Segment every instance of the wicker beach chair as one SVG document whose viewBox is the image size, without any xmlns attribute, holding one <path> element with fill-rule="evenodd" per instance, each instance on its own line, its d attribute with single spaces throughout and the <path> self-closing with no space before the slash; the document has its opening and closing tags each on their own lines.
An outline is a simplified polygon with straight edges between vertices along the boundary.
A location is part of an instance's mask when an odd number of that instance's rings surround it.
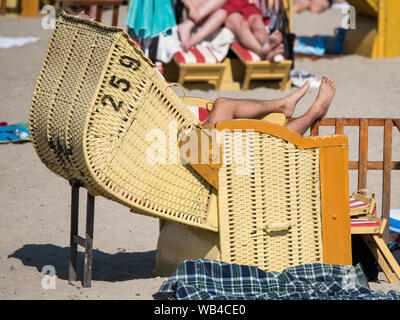
<svg viewBox="0 0 400 320">
<path fill-rule="evenodd" d="M 218 123 L 214 128 L 200 128 L 200 122 L 186 105 L 192 103 L 178 97 L 150 61 L 123 30 L 61 13 L 59 17 L 34 91 L 29 118 L 32 143 L 40 159 L 50 170 L 72 183 L 70 280 L 76 280 L 76 247 L 81 244 L 86 249 L 84 286 L 90 286 L 93 237 L 94 196 L 102 196 L 130 208 L 133 212 L 158 218 L 162 221 L 157 255 L 156 268 L 159 273 L 168 274 L 185 258 L 193 257 L 202 258 L 211 256 L 222 261 L 254 265 L 266 270 L 281 270 L 289 266 L 310 262 L 322 262 L 340 264 L 351 264 L 347 136 L 340 135 L 303 138 L 278 124 L 257 120 L 237 120 Z M 213 145 L 222 157 L 210 152 L 211 163 L 184 162 L 185 154 L 179 152 L 188 134 L 206 135 L 202 142 L 213 141 L 209 129 L 222 139 Z M 80 185 L 88 190 L 86 239 L 79 236 L 77 228 L 78 192 Z M 247 154 L 245 162 L 234 161 L 242 149 Z"/>
</svg>

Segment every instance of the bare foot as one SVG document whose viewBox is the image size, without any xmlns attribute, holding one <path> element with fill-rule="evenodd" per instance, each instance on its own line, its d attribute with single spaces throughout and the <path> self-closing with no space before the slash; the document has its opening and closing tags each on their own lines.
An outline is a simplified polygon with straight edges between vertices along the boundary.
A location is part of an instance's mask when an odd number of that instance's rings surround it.
<svg viewBox="0 0 400 320">
<path fill-rule="evenodd" d="M 282 43 L 283 37 L 281 33 L 277 30 L 275 30 L 269 37 L 267 42 L 262 46 L 262 52 L 264 56 L 268 55 L 269 52 L 281 43 Z"/>
<path fill-rule="evenodd" d="M 283 108 L 282 112 L 287 116 L 285 117 L 290 117 L 294 114 L 295 107 L 298 102 L 306 93 L 309 88 L 310 84 L 308 80 L 303 86 L 292 93 L 288 96 L 284 98 L 283 99 Z"/>
<path fill-rule="evenodd" d="M 336 88 L 335 82 L 332 78 L 327 76 L 323 76 L 321 82 L 318 95 L 315 101 L 311 107 L 309 111 L 314 113 L 314 117 L 318 120 L 326 116 L 327 113 L 334 96 Z"/>
<path fill-rule="evenodd" d="M 192 28 L 193 30 L 194 24 L 191 20 L 187 19 L 182 22 L 183 23 L 178 24 L 178 33 L 181 44 L 182 49 L 186 52 L 189 50 L 189 46 L 188 44 L 190 39 Z"/>
<path fill-rule="evenodd" d="M 273 61 L 273 58 L 278 55 L 284 53 L 284 45 L 282 43 L 277 46 L 265 56 L 264 55 L 265 60 Z"/>
</svg>

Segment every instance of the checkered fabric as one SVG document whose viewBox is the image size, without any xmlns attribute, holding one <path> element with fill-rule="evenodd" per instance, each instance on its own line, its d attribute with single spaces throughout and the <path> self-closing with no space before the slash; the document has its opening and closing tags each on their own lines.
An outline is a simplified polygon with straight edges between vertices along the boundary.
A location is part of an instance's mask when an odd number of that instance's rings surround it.
<svg viewBox="0 0 400 320">
<path fill-rule="evenodd" d="M 290 299 L 297 300 L 400 300 L 400 292 L 390 291 L 386 294 L 382 292 L 369 289 L 368 283 L 360 265 L 354 266 L 343 266 L 318 263 L 305 264 L 288 268 L 281 272 L 264 272 L 256 267 L 232 264 L 208 260 L 185 260 L 177 269 L 162 285 L 158 293 L 173 294 L 176 299 L 181 300 L 282 300 Z"/>
</svg>

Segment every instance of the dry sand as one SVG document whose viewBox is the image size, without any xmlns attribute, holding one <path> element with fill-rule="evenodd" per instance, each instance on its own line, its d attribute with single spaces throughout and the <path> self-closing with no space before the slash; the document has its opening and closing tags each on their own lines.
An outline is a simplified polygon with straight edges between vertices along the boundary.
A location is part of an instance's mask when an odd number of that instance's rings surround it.
<svg viewBox="0 0 400 320">
<path fill-rule="evenodd" d="M 68 183 L 45 168 L 35 153 L 30 143 L 18 145 L 0 145 L 0 178 L 3 185 L 0 194 L 0 299 L 151 299 L 165 279 L 152 276 L 158 232 L 158 219 L 133 214 L 125 207 L 102 198 L 96 198 L 96 207 L 94 243 L 94 270 L 92 288 L 84 289 L 79 281 L 71 285 L 67 282 L 68 272 L 70 212 L 70 189 Z M 385 60 L 372 60 L 356 56 L 313 62 L 307 59 L 296 59 L 296 68 L 307 70 L 319 77 L 324 74 L 332 75 L 337 83 L 337 93 L 328 115 L 332 117 L 400 117 L 400 58 Z M 0 36 L 36 36 L 41 38 L 38 42 L 18 48 L 0 49 L 0 121 L 6 121 L 11 124 L 26 121 L 32 93 L 48 43 L 50 32 L 41 28 L 41 18 L 22 19 L 0 17 Z M 331 10 L 319 16 L 306 13 L 294 16 L 294 28 L 297 35 L 333 34 L 333 28 L 339 25 L 342 16 L 339 10 Z M 211 91 L 188 90 L 187 95 L 215 98 L 221 96 L 248 98 L 276 98 L 295 90 L 282 93 L 273 89 L 259 88 L 247 92 Z M 370 129 L 370 160 L 382 160 L 382 132 Z M 54 265 L 56 272 L 56 290 L 42 288 L 42 268 L 46 265 Z M 400 188 L 398 172 L 392 172 L 392 208 L 400 208 Z M 377 172 L 368 176 L 368 187 L 377 193 L 379 204 L 381 188 L 381 173 Z M 310 91 L 297 107 L 295 116 L 301 115 L 313 101 L 317 93 L 315 89 Z M 393 290 L 400 291 L 400 285 L 390 285 L 380 273 L 380 282 L 370 284 L 372 289 L 384 291 Z M 350 158 L 355 158 L 357 151 L 357 132 L 348 131 L 351 145 Z M 395 130 L 393 140 L 393 159 L 399 159 L 399 133 Z M 350 190 L 356 190 L 356 174 L 351 173 Z M 120 26 L 124 25 L 126 10 L 121 9 Z M 82 236 L 84 229 L 84 215 L 81 214 L 80 228 Z M 110 19 L 110 13 L 106 12 L 106 24 Z M 79 254 L 79 261 L 83 262 L 83 253 Z M 85 200 L 85 194 L 82 190 L 81 197 Z M 81 213 L 85 210 L 82 200 Z"/>
</svg>

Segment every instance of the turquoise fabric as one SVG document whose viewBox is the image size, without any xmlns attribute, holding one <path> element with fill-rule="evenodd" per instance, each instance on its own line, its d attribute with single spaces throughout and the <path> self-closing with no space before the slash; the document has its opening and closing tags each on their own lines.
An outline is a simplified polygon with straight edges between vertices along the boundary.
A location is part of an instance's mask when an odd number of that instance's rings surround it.
<svg viewBox="0 0 400 320">
<path fill-rule="evenodd" d="M 169 30 L 176 25 L 176 21 L 173 8 L 172 7 L 171 0 L 131 0 L 128 15 L 126 21 L 127 26 L 133 29 L 137 35 L 143 38 L 151 38 Z"/>
</svg>

